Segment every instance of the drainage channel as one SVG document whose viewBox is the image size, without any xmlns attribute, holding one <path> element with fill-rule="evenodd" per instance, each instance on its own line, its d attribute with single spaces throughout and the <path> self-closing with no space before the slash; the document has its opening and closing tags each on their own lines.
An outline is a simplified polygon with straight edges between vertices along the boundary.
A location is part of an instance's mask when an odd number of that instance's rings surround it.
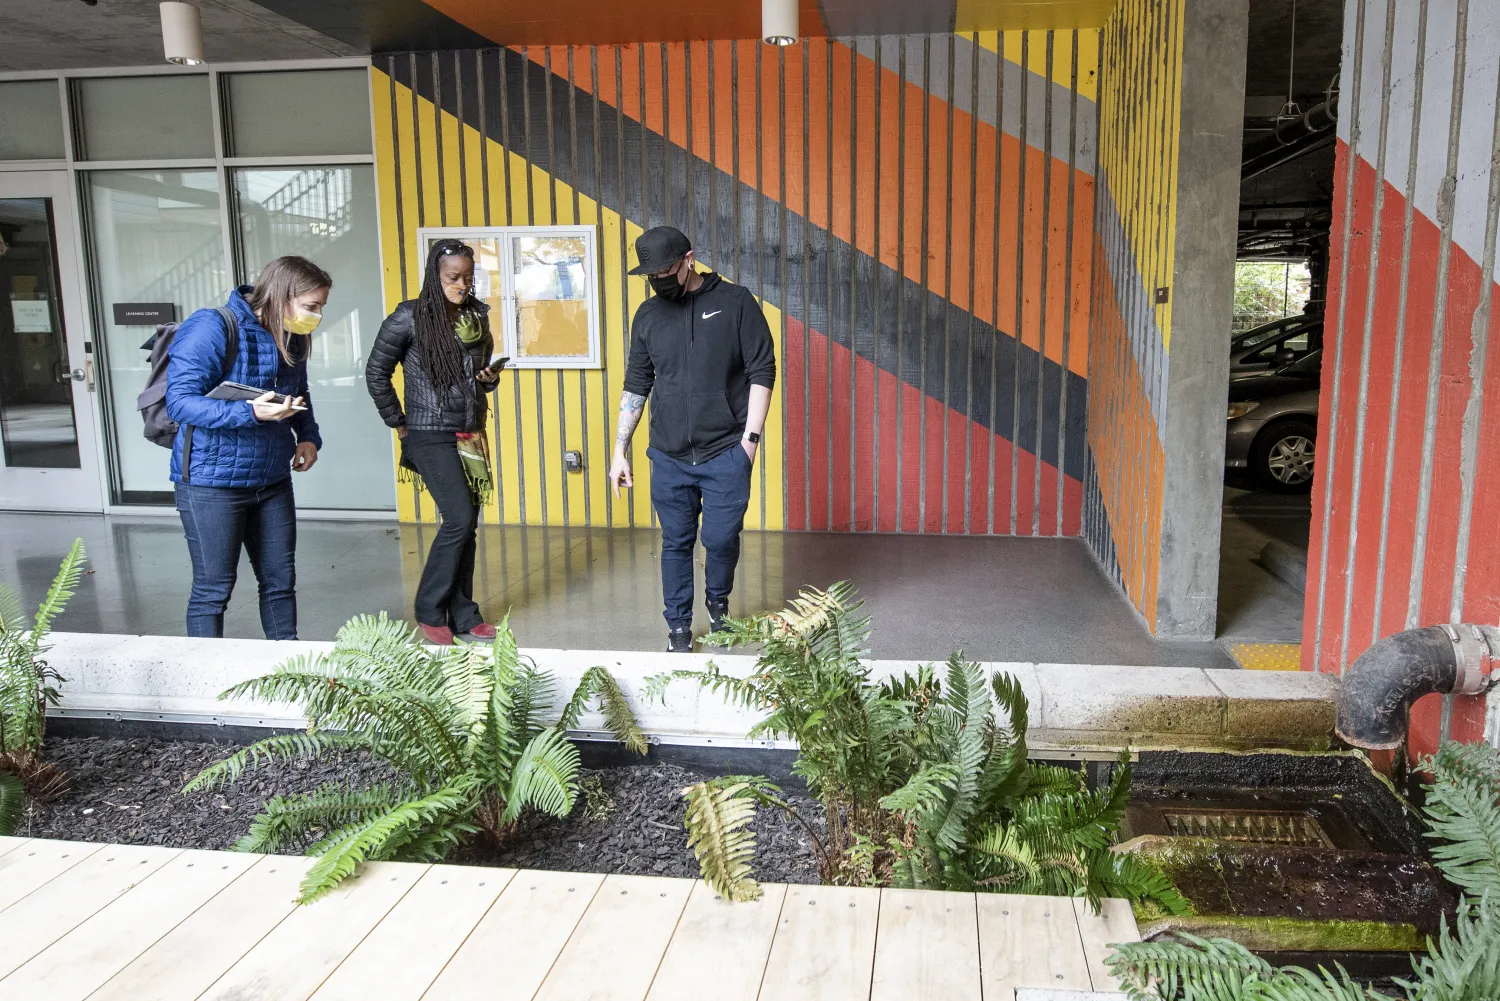
<svg viewBox="0 0 1500 1001">
<path fill-rule="evenodd" d="M 1194 905 L 1193 916 L 1138 913 L 1143 937 L 1158 938 L 1181 932 L 1234 939 L 1276 964 L 1310 967 L 1342 965 L 1358 978 L 1382 978 L 1410 973 L 1409 952 L 1424 950 L 1426 937 L 1437 933 L 1442 915 L 1453 913 L 1458 893 L 1426 859 L 1421 824 L 1407 805 L 1363 759 L 1353 754 L 1230 753 L 1204 754 L 1161 752 L 1141 755 L 1122 831 L 1129 849 L 1160 864 Z"/>
</svg>

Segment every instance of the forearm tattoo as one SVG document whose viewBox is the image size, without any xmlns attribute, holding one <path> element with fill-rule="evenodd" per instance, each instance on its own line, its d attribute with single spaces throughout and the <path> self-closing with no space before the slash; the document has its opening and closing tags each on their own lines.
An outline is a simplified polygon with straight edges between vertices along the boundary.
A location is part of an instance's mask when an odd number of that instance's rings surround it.
<svg viewBox="0 0 1500 1001">
<path fill-rule="evenodd" d="M 621 395 L 616 443 L 623 450 L 628 449 L 635 430 L 641 418 L 647 398 L 641 395 L 626 391 Z"/>
</svg>

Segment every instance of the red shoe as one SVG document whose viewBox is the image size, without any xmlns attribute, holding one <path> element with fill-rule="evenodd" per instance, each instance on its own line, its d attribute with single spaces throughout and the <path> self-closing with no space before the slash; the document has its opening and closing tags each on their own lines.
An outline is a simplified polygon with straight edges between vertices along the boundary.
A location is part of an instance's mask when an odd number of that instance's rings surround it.
<svg viewBox="0 0 1500 1001">
<path fill-rule="evenodd" d="M 430 644 L 441 646 L 454 645 L 454 632 L 446 626 L 434 626 L 419 624 L 421 630 Z"/>
<path fill-rule="evenodd" d="M 481 623 L 468 631 L 466 635 L 473 638 L 483 640 L 492 640 L 496 638 L 497 634 L 497 628 L 493 625 L 485 623 Z"/>
</svg>

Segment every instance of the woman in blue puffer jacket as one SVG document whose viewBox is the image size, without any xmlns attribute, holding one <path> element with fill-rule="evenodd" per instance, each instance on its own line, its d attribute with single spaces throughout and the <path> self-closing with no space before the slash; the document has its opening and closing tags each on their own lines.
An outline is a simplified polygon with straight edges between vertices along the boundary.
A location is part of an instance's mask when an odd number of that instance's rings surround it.
<svg viewBox="0 0 1500 1001">
<path fill-rule="evenodd" d="M 289 255 L 268 263 L 254 286 L 242 286 L 231 293 L 226 306 L 238 321 L 238 351 L 227 366 L 228 339 L 223 318 L 215 309 L 197 310 L 180 325 L 170 347 L 165 401 L 169 417 L 179 425 L 171 460 L 171 477 L 194 571 L 187 611 L 187 635 L 199 637 L 223 636 L 223 614 L 233 592 L 241 549 L 246 549 L 258 581 L 261 622 L 267 639 L 297 639 L 295 572 L 296 515 L 290 474 L 312 468 L 322 444 L 308 392 L 309 337 L 319 322 L 333 282 L 326 272 L 304 258 Z M 224 381 L 267 390 L 253 402 L 210 399 L 207 395 Z"/>
</svg>

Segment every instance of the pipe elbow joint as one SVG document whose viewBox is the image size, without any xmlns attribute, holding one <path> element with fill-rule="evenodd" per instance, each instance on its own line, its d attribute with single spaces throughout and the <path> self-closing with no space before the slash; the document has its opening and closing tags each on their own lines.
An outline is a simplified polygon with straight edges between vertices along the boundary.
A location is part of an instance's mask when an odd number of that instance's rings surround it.
<svg viewBox="0 0 1500 1001">
<path fill-rule="evenodd" d="M 1343 675 L 1336 707 L 1335 733 L 1349 744 L 1371 750 L 1387 750 L 1399 747 L 1406 738 L 1409 712 L 1416 699 L 1431 693 L 1473 695 L 1487 690 L 1499 677 L 1492 678 L 1492 666 L 1500 666 L 1500 629 L 1473 625 L 1441 625 L 1403 631 L 1380 640 L 1357 659 Z"/>
</svg>

